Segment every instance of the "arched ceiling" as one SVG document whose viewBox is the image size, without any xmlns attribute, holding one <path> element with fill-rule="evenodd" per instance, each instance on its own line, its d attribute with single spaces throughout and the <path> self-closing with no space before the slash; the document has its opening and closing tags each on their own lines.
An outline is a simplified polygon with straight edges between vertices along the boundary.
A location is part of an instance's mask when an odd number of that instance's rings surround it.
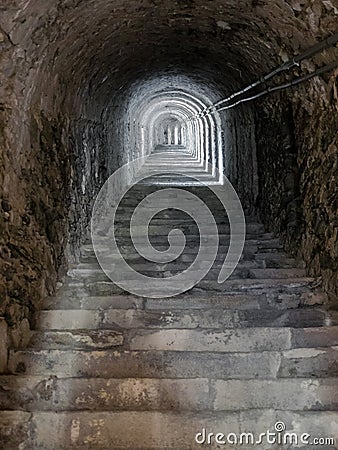
<svg viewBox="0 0 338 450">
<path fill-rule="evenodd" d="M 15 56 L 23 59 L 22 65 L 30 65 L 30 71 L 40 69 L 40 79 L 47 78 L 47 72 L 58 78 L 61 87 L 72 85 L 72 95 L 79 91 L 92 97 L 107 99 L 108 91 L 111 96 L 121 93 L 136 81 L 148 78 L 159 72 L 174 73 L 188 73 L 197 80 L 207 82 L 209 86 L 218 86 L 224 93 L 257 77 L 321 39 L 335 32 L 337 27 L 337 8 L 332 1 L 288 0 L 181 0 L 170 1 L 154 0 L 128 1 L 120 0 L 8 0 L 3 2 L 3 13 L 0 23 L 9 43 L 24 49 L 24 54 Z M 316 61 L 331 59 L 327 52 Z"/>
</svg>

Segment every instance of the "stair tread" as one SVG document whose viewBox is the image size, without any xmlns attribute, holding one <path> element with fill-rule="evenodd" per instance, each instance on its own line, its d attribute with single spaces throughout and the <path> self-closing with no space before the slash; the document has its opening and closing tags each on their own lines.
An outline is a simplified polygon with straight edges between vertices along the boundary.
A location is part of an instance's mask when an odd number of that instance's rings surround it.
<svg viewBox="0 0 338 450">
<path fill-rule="evenodd" d="M 240 411 L 269 408 L 269 402 L 274 401 L 275 409 L 299 411 L 305 409 L 314 411 L 323 409 L 332 410 L 337 409 L 336 390 L 336 378 L 319 379 L 315 384 L 311 378 L 288 379 L 212 380 L 205 378 L 188 379 L 126 378 L 59 378 L 55 376 L 24 376 L 20 375 L 15 378 L 8 376 L 0 376 L 0 387 L 7 395 L 0 395 L 0 408 L 5 410 L 48 411 L 81 411 L 86 410 L 98 412 L 105 411 L 199 411 Z M 238 399 L 238 391 L 243 394 Z M 255 397 L 249 394 L 254 391 Z M 52 389 L 54 395 L 50 395 Z"/>
<path fill-rule="evenodd" d="M 205 352 L 242 353 L 266 351 L 281 351 L 295 348 L 328 347 L 338 346 L 338 326 L 328 327 L 289 328 L 285 327 L 271 327 L 263 326 L 232 329 L 196 328 L 142 328 L 145 324 L 129 323 L 130 318 L 112 318 L 109 323 L 104 324 L 101 330 L 95 330 L 83 329 L 78 326 L 70 328 L 71 323 L 64 323 L 60 321 L 60 325 L 32 332 L 29 348 L 34 350 L 39 349 L 76 349 L 95 350 L 109 349 L 122 346 L 128 350 L 161 350 L 193 352 Z M 117 329 L 111 330 L 106 327 L 112 324 Z M 44 326 L 49 326 L 48 318 Z"/>
<path fill-rule="evenodd" d="M 137 351 L 121 350 L 99 350 L 95 351 L 77 350 L 39 350 L 29 349 L 9 352 L 9 373 L 49 374 L 75 377 L 82 376 L 109 378 L 125 378 L 137 373 L 139 378 L 202 378 L 206 377 L 223 379 L 232 378 L 244 379 L 257 378 L 287 378 L 291 376 L 296 378 L 317 377 L 328 378 L 338 376 L 338 347 L 300 348 L 282 351 L 236 352 L 223 353 L 217 352 L 202 352 L 159 350 L 141 350 Z"/>
<path fill-rule="evenodd" d="M 80 308 L 67 309 L 59 308 L 38 311 L 37 324 L 37 329 L 55 329 L 63 326 L 64 329 L 81 328 L 85 329 L 102 328 L 116 324 L 117 327 L 126 328 L 158 328 L 162 329 L 169 328 L 229 329 L 234 333 L 235 329 L 261 327 L 273 328 L 278 327 L 284 328 L 321 327 L 325 326 L 329 329 L 334 329 L 338 319 L 335 311 L 329 312 L 312 308 L 289 309 L 285 311 L 284 309 L 229 309 L 224 310 L 219 308 L 207 309 L 193 309 L 189 311 L 183 311 L 179 308 L 173 307 L 169 309 L 160 308 L 150 309 L 119 309 L 110 308 L 99 310 L 95 308 L 90 309 Z"/>
</svg>

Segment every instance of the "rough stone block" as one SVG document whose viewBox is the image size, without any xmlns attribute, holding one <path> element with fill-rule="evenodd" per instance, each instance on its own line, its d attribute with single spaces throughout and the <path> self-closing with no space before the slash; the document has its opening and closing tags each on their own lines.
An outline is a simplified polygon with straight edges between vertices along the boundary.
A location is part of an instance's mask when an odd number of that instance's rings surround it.
<svg viewBox="0 0 338 450">
<path fill-rule="evenodd" d="M 221 331 L 207 330 L 171 330 L 149 331 L 139 332 L 130 342 L 130 346 L 131 350 L 156 350 L 210 352 L 251 352 L 285 350 L 291 348 L 291 333 L 289 329 L 285 328 L 249 328 L 245 329 L 241 329 Z"/>
<path fill-rule="evenodd" d="M 37 314 L 36 325 L 37 329 L 59 330 L 66 329 L 95 329 L 99 327 L 101 321 L 99 312 L 96 310 L 52 310 L 48 311 L 42 311 Z"/>
<path fill-rule="evenodd" d="M 338 407 L 337 384 L 337 379 L 331 379 L 316 380 L 310 379 L 286 379 L 270 380 L 218 380 L 214 382 L 212 388 L 215 393 L 215 399 L 214 406 L 216 410 L 234 410 L 269 409 L 273 405 L 275 409 L 282 410 L 334 410 Z"/>
<path fill-rule="evenodd" d="M 331 348 L 300 348 L 283 352 L 280 368 L 278 372 L 279 377 L 338 377 L 338 347 L 333 347 Z"/>
<path fill-rule="evenodd" d="M 77 350 L 28 350 L 11 352 L 9 359 L 9 373 L 36 375 L 55 375 L 65 377 L 75 377 L 79 376 L 109 378 L 120 378 L 131 377 L 135 374 L 141 378 L 205 378 L 226 379 L 275 378 L 280 365 L 280 354 L 276 352 L 232 353 L 153 351 L 93 351 L 89 352 Z"/>
<path fill-rule="evenodd" d="M 0 405 L 1 409 L 14 408 L 20 409 L 24 408 L 30 411 L 78 411 L 82 410 L 103 411 L 122 411 L 126 410 L 137 411 L 147 410 L 176 411 L 198 411 L 207 410 L 209 406 L 209 379 L 176 379 L 129 378 L 121 379 L 83 378 L 59 378 L 52 376 L 48 378 L 25 376 L 19 377 L 14 380 L 10 377 L 0 377 Z"/>
</svg>

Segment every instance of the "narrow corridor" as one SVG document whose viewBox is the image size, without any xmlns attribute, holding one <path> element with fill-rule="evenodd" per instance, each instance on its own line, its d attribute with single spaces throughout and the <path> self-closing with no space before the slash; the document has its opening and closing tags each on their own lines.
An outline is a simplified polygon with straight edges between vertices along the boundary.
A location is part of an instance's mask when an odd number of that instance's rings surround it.
<svg viewBox="0 0 338 450">
<path fill-rule="evenodd" d="M 0 377 L 0 448 L 6 450 L 187 450 L 202 448 L 281 450 L 337 449 L 338 441 L 338 247 L 337 208 L 338 126 L 338 9 L 333 0 L 211 0 L 141 0 L 5 0 L 0 8 Z M 268 432 L 275 432 L 277 442 L 268 441 Z"/>
</svg>

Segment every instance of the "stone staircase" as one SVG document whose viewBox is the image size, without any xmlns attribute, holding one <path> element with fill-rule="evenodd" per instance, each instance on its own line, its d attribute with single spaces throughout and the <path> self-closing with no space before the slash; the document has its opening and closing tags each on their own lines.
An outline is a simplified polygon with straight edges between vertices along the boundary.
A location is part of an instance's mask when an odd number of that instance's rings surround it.
<svg viewBox="0 0 338 450">
<path fill-rule="evenodd" d="M 9 374 L 0 377 L 0 449 L 58 450 L 111 449 L 148 450 L 152 449 L 245 448 L 249 449 L 336 448 L 335 444 L 327 443 L 314 447 L 307 444 L 272 444 L 267 442 L 226 445 L 217 443 L 213 437 L 210 445 L 197 443 L 194 437 L 204 429 L 209 433 L 256 433 L 275 431 L 275 422 L 283 422 L 287 430 L 318 437 L 338 439 L 337 388 L 338 325 L 337 316 L 325 308 L 326 296 L 315 287 L 315 280 L 307 277 L 301 264 L 285 254 L 279 241 L 252 216 L 247 216 L 247 235 L 244 251 L 238 266 L 229 280 L 219 284 L 217 278 L 229 240 L 229 227 L 224 212 L 206 188 L 193 186 L 191 190 L 207 202 L 215 215 L 220 237 L 219 252 L 210 273 L 192 289 L 176 297 L 160 298 L 142 298 L 126 293 L 108 279 L 98 264 L 89 238 L 83 246 L 79 263 L 70 268 L 68 276 L 54 298 L 47 298 L 38 314 L 28 347 L 11 351 L 9 358 Z M 175 210 L 167 210 L 154 218 L 149 231 L 151 241 L 159 250 L 168 248 L 167 234 L 170 229 L 180 228 L 187 233 L 187 246 L 181 256 L 169 264 L 148 263 L 133 250 L 127 226 L 132 210 L 142 198 L 160 188 L 149 183 L 133 187 L 121 202 L 117 223 L 117 234 L 122 253 L 135 269 L 149 276 L 159 278 L 172 276 L 188 267 L 194 259 L 200 238 L 195 225 L 188 216 Z"/>
</svg>

